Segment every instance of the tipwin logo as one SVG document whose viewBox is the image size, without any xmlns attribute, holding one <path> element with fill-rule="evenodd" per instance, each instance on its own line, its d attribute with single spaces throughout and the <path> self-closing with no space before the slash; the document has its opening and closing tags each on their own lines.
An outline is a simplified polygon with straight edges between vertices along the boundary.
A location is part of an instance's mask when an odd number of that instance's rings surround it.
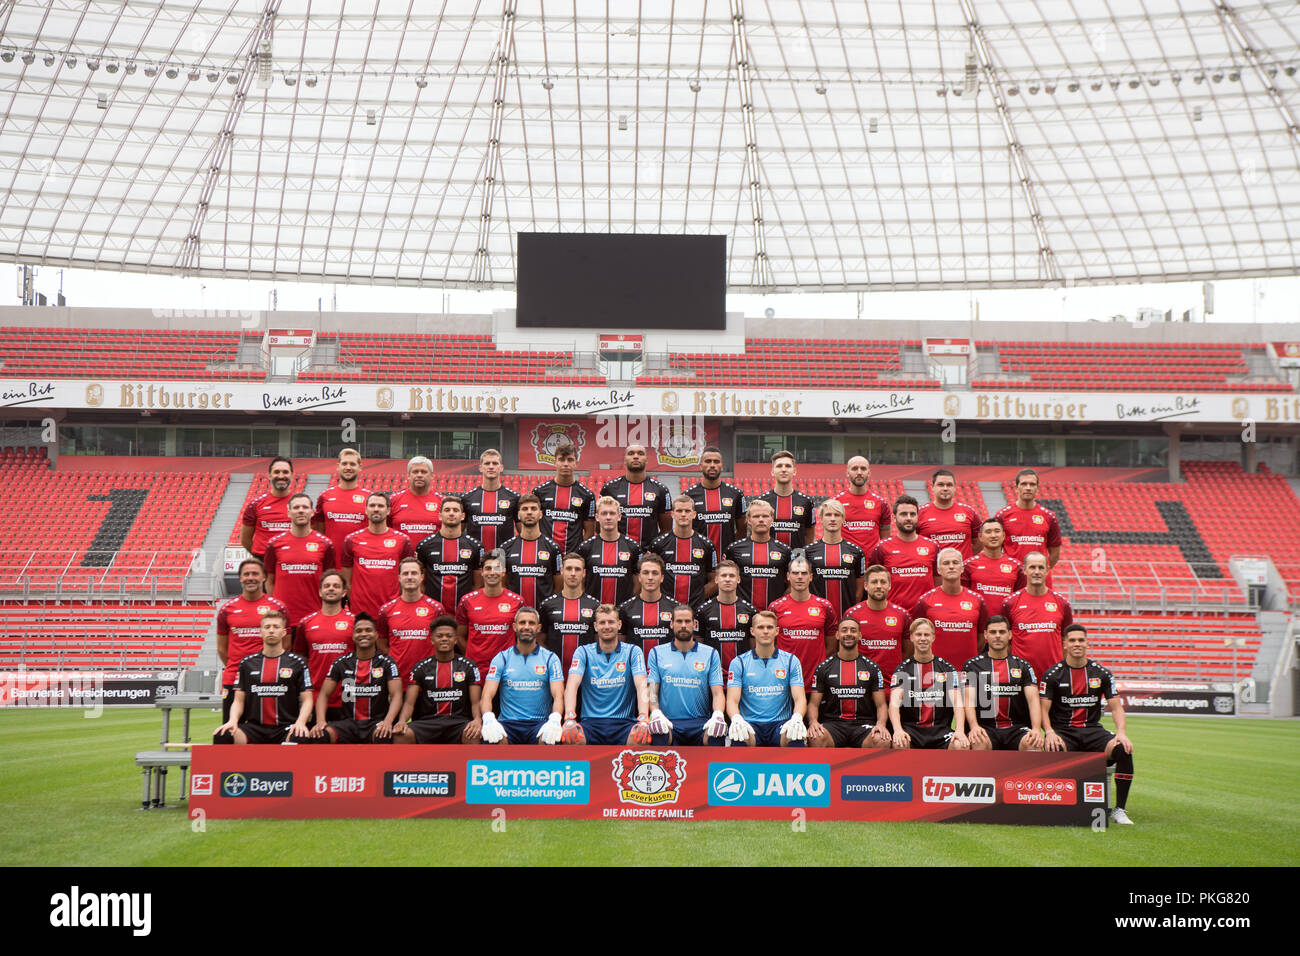
<svg viewBox="0 0 1300 956">
<path fill-rule="evenodd" d="M 130 927 L 134 936 L 141 937 L 151 935 L 151 893 L 82 893 L 78 885 L 73 885 L 68 893 L 57 893 L 50 897 L 51 909 L 49 920 L 51 926 L 62 928 L 97 927 Z"/>
<path fill-rule="evenodd" d="M 922 800 L 928 803 L 986 803 L 991 804 L 996 802 L 996 782 L 994 778 L 976 777 L 953 777 L 925 776 L 922 782 Z"/>
</svg>

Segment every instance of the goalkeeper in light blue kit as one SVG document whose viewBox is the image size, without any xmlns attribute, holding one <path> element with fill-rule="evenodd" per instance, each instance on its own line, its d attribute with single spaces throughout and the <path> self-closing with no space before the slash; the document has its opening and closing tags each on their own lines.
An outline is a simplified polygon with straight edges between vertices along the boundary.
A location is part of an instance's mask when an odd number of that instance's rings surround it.
<svg viewBox="0 0 1300 956">
<path fill-rule="evenodd" d="M 562 735 L 563 676 L 559 659 L 553 652 L 539 645 L 540 619 L 537 610 L 522 606 L 516 613 L 514 623 L 516 642 L 493 657 L 486 675 L 481 696 L 482 722 L 481 735 L 485 743 L 496 744 L 504 740 L 511 744 L 559 744 Z"/>
<path fill-rule="evenodd" d="M 597 643 L 581 645 L 574 652 L 565 689 L 565 712 L 561 739 L 564 744 L 623 745 L 647 745 L 651 738 L 647 714 L 646 667 L 641 647 L 620 640 L 621 619 L 618 608 L 610 604 L 602 604 L 594 612 L 594 626 L 598 639 Z M 582 717 L 578 721 L 577 706 L 580 692 Z"/>
<path fill-rule="evenodd" d="M 724 676 L 718 651 L 696 639 L 695 612 L 687 604 L 678 604 L 671 614 L 672 641 L 655 645 L 647 660 L 651 742 L 657 746 L 670 744 L 724 746 L 727 725 L 724 715 Z"/>
<path fill-rule="evenodd" d="M 727 713 L 730 718 L 730 746 L 806 746 L 807 729 L 804 723 L 806 704 L 803 675 L 799 660 L 789 652 L 777 649 L 778 619 L 772 611 L 763 610 L 751 617 L 751 629 L 755 648 L 733 659 L 730 666 L 727 696 Z"/>
</svg>

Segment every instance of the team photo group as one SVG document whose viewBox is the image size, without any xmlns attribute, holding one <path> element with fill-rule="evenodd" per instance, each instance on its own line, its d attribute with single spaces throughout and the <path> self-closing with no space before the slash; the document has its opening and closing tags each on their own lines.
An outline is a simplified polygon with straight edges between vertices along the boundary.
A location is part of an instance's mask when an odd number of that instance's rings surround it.
<svg viewBox="0 0 1300 956">
<path fill-rule="evenodd" d="M 250 501 L 243 514 L 239 593 L 218 609 L 218 653 L 222 663 L 223 720 L 213 742 L 231 744 L 508 744 L 692 745 L 1103 752 L 1116 771 L 1113 822 L 1124 823 L 1134 763 L 1121 700 L 1110 672 L 1088 656 L 1087 633 L 1050 580 L 1062 543 L 1056 515 L 1037 503 L 1038 475 L 1028 467 L 1015 474 L 1016 499 L 991 517 L 956 499 L 956 476 L 947 468 L 934 471 L 927 505 L 906 494 L 890 502 L 869 489 L 870 465 L 862 456 L 847 461 L 844 490 L 818 503 L 795 488 L 796 458 L 785 450 L 772 455 L 772 489 L 749 498 L 723 478 L 724 458 L 716 446 L 702 450 L 699 481 L 677 497 L 647 472 L 647 451 L 638 444 L 625 449 L 624 473 L 595 491 L 576 479 L 577 449 L 565 444 L 555 450 L 556 477 L 522 495 L 503 486 L 501 453 L 489 448 L 480 457 L 481 484 L 465 495 L 440 494 L 429 458 L 409 460 L 406 487 L 392 496 L 365 488 L 359 452 L 343 449 L 332 485 L 317 498 L 292 492 L 293 463 L 278 457 L 269 466 L 270 491 Z M 1101 725 L 1106 703 L 1117 732 Z"/>
</svg>

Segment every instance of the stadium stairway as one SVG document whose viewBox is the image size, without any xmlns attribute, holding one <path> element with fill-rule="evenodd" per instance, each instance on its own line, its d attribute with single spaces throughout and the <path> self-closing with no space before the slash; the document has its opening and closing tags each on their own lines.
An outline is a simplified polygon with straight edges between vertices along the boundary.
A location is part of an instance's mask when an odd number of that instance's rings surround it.
<svg viewBox="0 0 1300 956">
<path fill-rule="evenodd" d="M 992 481 L 979 481 L 978 486 L 983 498 L 983 502 L 969 502 L 972 506 L 978 508 L 983 504 L 985 515 L 995 515 L 1009 503 L 1003 490 L 1000 482 Z"/>
<path fill-rule="evenodd" d="M 222 599 L 226 594 L 223 579 L 225 549 L 229 542 L 229 529 L 239 523 L 246 498 L 253 479 L 253 475 L 235 473 L 230 476 L 229 482 L 201 546 L 203 561 L 201 574 L 196 571 L 191 577 L 204 579 L 193 581 L 195 586 L 207 589 L 213 599 Z"/>
<path fill-rule="evenodd" d="M 306 494 L 310 495 L 314 504 L 319 497 L 330 485 L 335 476 L 331 474 L 309 474 L 303 490 Z"/>
<path fill-rule="evenodd" d="M 903 483 L 903 489 L 904 493 L 913 497 L 917 500 L 919 507 L 924 507 L 929 503 L 930 499 L 927 483 L 923 480 L 905 480 Z"/>
<path fill-rule="evenodd" d="M 1268 715 L 1272 683 L 1279 659 L 1285 650 L 1284 642 L 1289 639 L 1292 615 L 1289 611 L 1259 611 L 1256 615 L 1262 639 L 1250 676 L 1255 684 L 1254 702 L 1240 702 L 1240 711 L 1244 714 Z"/>
</svg>

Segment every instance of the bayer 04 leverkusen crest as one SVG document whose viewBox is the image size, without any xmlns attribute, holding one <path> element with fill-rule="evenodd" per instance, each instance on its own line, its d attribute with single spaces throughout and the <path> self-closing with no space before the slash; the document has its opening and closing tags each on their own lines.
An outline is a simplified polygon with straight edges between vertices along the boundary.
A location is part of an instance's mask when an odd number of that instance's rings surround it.
<svg viewBox="0 0 1300 956">
<path fill-rule="evenodd" d="M 686 761 L 676 750 L 642 752 L 624 750 L 614 759 L 612 776 L 619 789 L 619 798 L 621 802 L 645 807 L 666 805 L 677 801 L 679 791 L 685 779 Z"/>
<path fill-rule="evenodd" d="M 539 422 L 533 430 L 531 437 L 531 443 L 538 464 L 555 465 L 555 449 L 564 444 L 572 444 L 580 460 L 585 443 L 585 430 L 582 425 L 576 422 Z"/>
</svg>

